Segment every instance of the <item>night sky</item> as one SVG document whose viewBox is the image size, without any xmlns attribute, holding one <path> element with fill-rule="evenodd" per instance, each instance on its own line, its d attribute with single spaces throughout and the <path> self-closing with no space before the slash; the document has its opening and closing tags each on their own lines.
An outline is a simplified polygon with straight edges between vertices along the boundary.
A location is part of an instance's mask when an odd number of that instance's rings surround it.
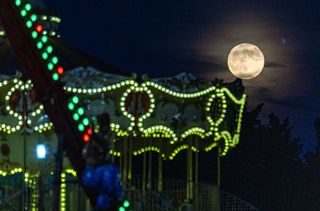
<svg viewBox="0 0 320 211">
<path fill-rule="evenodd" d="M 75 1 L 55 0 L 45 0 L 46 4 L 56 11 L 57 15 L 62 18 L 61 31 L 62 39 L 112 64 L 140 75 L 146 72 L 150 77 L 171 76 L 183 71 L 188 71 L 208 79 L 221 78 L 228 82 L 235 79 L 228 70 L 226 62 L 228 53 L 235 44 L 246 42 L 255 44 L 263 51 L 266 61 L 266 65 L 263 72 L 259 77 L 244 82 L 248 96 L 249 109 L 261 103 L 265 103 L 263 119 L 272 111 L 282 117 L 289 116 L 293 127 L 294 135 L 300 137 L 306 149 L 313 149 L 316 141 L 313 125 L 313 121 L 320 113 L 320 18 L 320 1 L 275 0 L 261 1 L 254 0 L 246 1 L 231 1 L 195 0 L 127 1 L 79 0 Z"/>
</svg>

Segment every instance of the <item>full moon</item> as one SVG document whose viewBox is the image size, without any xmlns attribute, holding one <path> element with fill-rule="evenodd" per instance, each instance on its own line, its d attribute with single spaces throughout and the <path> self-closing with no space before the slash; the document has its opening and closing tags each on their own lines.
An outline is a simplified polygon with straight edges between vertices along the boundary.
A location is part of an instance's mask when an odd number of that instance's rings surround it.
<svg viewBox="0 0 320 211">
<path fill-rule="evenodd" d="M 239 78 L 244 79 L 251 79 L 258 76 L 262 71 L 263 69 L 265 60 L 262 51 L 256 46 L 252 44 L 247 43 L 243 43 L 234 47 L 230 52 L 228 56 L 228 66 L 232 74 Z"/>
</svg>

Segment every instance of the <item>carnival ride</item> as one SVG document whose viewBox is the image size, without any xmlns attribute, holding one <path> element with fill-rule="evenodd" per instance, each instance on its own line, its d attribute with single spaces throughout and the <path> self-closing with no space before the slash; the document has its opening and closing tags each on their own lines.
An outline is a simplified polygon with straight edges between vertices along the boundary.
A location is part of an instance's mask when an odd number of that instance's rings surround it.
<svg viewBox="0 0 320 211">
<path fill-rule="evenodd" d="M 144 79 L 142 83 L 138 83 L 135 78 L 121 78 L 106 85 L 94 88 L 81 88 L 63 83 L 64 68 L 55 52 L 55 48 L 50 43 L 50 37 L 43 33 L 45 27 L 42 23 L 41 16 L 34 11 L 31 4 L 22 0 L 0 0 L 0 18 L 6 33 L 26 73 L 31 80 L 25 84 L 17 80 L 12 82 L 16 84 L 10 91 L 9 97 L 17 90 L 34 89 L 35 98 L 41 103 L 36 111 L 43 109 L 51 121 L 41 126 L 35 126 L 39 130 L 47 130 L 53 126 L 59 137 L 59 149 L 63 149 L 68 157 L 76 175 L 81 175 L 86 165 L 80 153 L 86 142 L 90 141 L 95 129 L 90 127 L 91 118 L 88 114 L 85 99 L 94 98 L 102 93 L 113 102 L 114 107 L 107 109 L 111 116 L 111 127 L 115 134 L 114 145 L 110 153 L 115 156 L 122 157 L 122 174 L 124 185 L 130 176 L 130 157 L 152 151 L 159 153 L 159 159 L 172 159 L 182 150 L 188 150 L 188 155 L 192 156 L 192 152 L 208 151 L 217 146 L 222 149 L 220 155 L 226 155 L 230 147 L 235 147 L 239 142 L 242 114 L 245 103 L 245 97 L 243 90 L 239 84 L 230 85 L 222 83 L 201 83 L 197 87 L 189 81 L 180 80 L 178 88 L 167 85 L 174 81 Z M 20 129 L 24 116 L 15 112 L 8 106 L 8 112 L 18 119 L 18 125 L 13 127 L 6 125 L 0 128 L 3 132 L 13 132 Z M 61 166 L 57 165 L 55 173 L 56 190 L 54 204 L 55 210 L 59 210 L 59 203 L 55 203 L 60 198 Z M 96 195 L 95 191 L 84 189 L 94 206 Z M 12 83 L 9 81 L 5 81 L 0 84 L 0 87 Z M 178 112 L 169 114 L 176 108 Z M 58 156 L 57 164 L 62 163 Z M 187 197 L 192 198 L 192 192 Z"/>
</svg>

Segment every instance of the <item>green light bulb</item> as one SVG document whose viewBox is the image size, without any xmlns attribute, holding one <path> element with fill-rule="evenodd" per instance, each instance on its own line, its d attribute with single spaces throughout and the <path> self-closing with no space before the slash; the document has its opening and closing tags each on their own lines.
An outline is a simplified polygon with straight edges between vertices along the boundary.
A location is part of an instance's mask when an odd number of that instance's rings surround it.
<svg viewBox="0 0 320 211">
<path fill-rule="evenodd" d="M 25 10 L 21 10 L 20 14 L 21 14 L 22 17 L 25 17 L 27 15 L 27 11 Z"/>
<path fill-rule="evenodd" d="M 73 110 L 75 106 L 73 106 L 75 105 L 71 102 L 68 103 L 68 108 L 69 110 Z"/>
<path fill-rule="evenodd" d="M 37 15 L 36 14 L 32 14 L 30 18 L 31 20 L 31 21 L 35 22 L 37 19 Z"/>
<path fill-rule="evenodd" d="M 54 65 L 52 63 L 48 63 L 48 68 L 50 71 L 54 69 Z"/>
<path fill-rule="evenodd" d="M 32 21 L 31 22 L 30 20 L 26 22 L 26 26 L 29 28 L 31 28 L 33 24 Z"/>
<path fill-rule="evenodd" d="M 49 54 L 53 52 L 53 48 L 50 44 L 47 48 L 47 51 Z"/>
<path fill-rule="evenodd" d="M 48 53 L 47 52 L 43 52 L 42 54 L 42 58 L 45 60 L 48 59 Z"/>
<path fill-rule="evenodd" d="M 119 207 L 119 211 L 126 211 L 124 207 Z"/>
<path fill-rule="evenodd" d="M 129 208 L 130 204 L 128 200 L 125 200 L 123 204 L 123 206 L 127 208 L 128 206 Z"/>
<path fill-rule="evenodd" d="M 83 115 L 84 113 L 84 109 L 80 107 L 78 110 L 79 115 Z"/>
<path fill-rule="evenodd" d="M 82 131 L 80 132 L 84 131 L 85 128 L 83 124 L 79 124 L 78 127 L 79 131 Z"/>
<path fill-rule="evenodd" d="M 37 48 L 40 49 L 43 47 L 43 43 L 39 41 L 37 44 Z"/>
<path fill-rule="evenodd" d="M 39 34 L 35 31 L 33 31 L 32 34 L 32 38 L 36 39 L 38 35 Z"/>
<path fill-rule="evenodd" d="M 20 6 L 21 4 L 21 0 L 16 0 L 15 3 L 16 6 Z"/>
<path fill-rule="evenodd" d="M 52 59 L 53 64 L 57 64 L 58 63 L 58 59 L 55 55 Z"/>
<path fill-rule="evenodd" d="M 48 37 L 44 35 L 44 37 L 43 35 L 41 39 L 43 43 L 46 43 L 48 41 Z"/>
<path fill-rule="evenodd" d="M 25 5 L 25 9 L 28 11 L 30 11 L 32 7 L 31 4 L 30 5 L 29 3 Z"/>
<path fill-rule="evenodd" d="M 75 95 L 72 99 L 73 103 L 77 104 L 79 102 L 79 98 L 76 96 Z"/>
<path fill-rule="evenodd" d="M 83 124 L 86 126 L 90 125 L 89 124 L 89 119 L 88 118 L 84 118 L 83 120 Z"/>
<path fill-rule="evenodd" d="M 55 81 L 59 80 L 59 75 L 56 73 L 55 72 L 52 76 L 53 80 Z"/>
<path fill-rule="evenodd" d="M 74 113 L 73 115 L 73 119 L 76 121 L 78 121 L 80 117 L 78 113 Z"/>
</svg>

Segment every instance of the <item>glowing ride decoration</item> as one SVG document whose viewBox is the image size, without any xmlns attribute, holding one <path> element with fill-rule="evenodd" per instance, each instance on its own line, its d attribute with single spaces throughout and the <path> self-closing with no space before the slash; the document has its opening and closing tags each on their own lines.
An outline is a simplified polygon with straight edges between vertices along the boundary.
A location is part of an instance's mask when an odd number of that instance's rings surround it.
<svg viewBox="0 0 320 211">
<path fill-rule="evenodd" d="M 173 158 L 180 150 L 188 148 L 189 144 L 183 143 L 189 137 L 196 135 L 203 139 L 211 140 L 206 142 L 205 146 L 200 147 L 207 152 L 214 147 L 219 139 L 224 139 L 225 145 L 222 155 L 226 154 L 230 147 L 235 147 L 239 140 L 241 125 L 242 114 L 245 102 L 245 95 L 238 99 L 226 87 L 220 88 L 212 87 L 193 93 L 183 93 L 175 92 L 151 81 L 147 81 L 139 85 L 136 83 L 131 84 L 123 93 L 119 103 L 122 115 L 126 117 L 128 121 L 127 127 L 120 126 L 117 122 L 111 122 L 111 128 L 116 134 L 115 145 L 119 147 L 123 141 L 121 137 L 126 137 L 133 136 L 134 139 L 147 138 L 156 138 L 162 141 L 154 141 L 154 143 L 149 146 L 142 147 L 132 146 L 133 154 L 136 155 L 149 151 L 154 151 L 160 153 L 163 158 Z M 219 118 L 214 122 L 208 113 L 207 121 L 211 127 L 205 128 L 196 127 L 188 129 L 179 135 L 171 128 L 164 125 L 154 125 L 150 127 L 145 127 L 144 122 L 154 115 L 154 111 L 157 107 L 156 102 L 157 97 L 155 96 L 154 92 L 158 92 L 165 93 L 179 100 L 179 98 L 195 100 L 197 98 L 206 96 L 207 98 L 206 110 L 210 111 L 211 103 L 217 98 L 222 99 L 220 104 L 222 112 Z M 126 110 L 126 100 L 130 94 L 144 93 L 148 95 L 148 101 L 150 105 L 146 111 L 137 116 L 133 113 Z M 232 103 L 231 102 L 238 106 L 238 113 L 234 121 L 237 122 L 236 130 L 233 135 L 231 131 L 225 130 L 220 131 L 219 126 L 225 119 L 227 115 L 228 103 Z M 101 88 L 93 89 L 81 89 L 70 87 L 65 87 L 66 90 L 72 93 L 74 92 L 89 93 L 100 93 L 102 92 Z M 117 85 L 119 90 L 125 84 L 130 84 L 122 81 L 117 84 L 113 84 L 104 88 L 107 90 L 116 89 Z M 160 142 L 164 142 L 168 145 L 173 147 L 171 152 L 163 152 Z M 116 147 L 110 152 L 116 156 L 121 156 L 121 152 Z M 201 149 L 191 145 L 193 151 L 200 151 Z"/>
<path fill-rule="evenodd" d="M 31 37 L 35 40 L 36 46 L 43 61 L 47 63 L 47 68 L 51 75 L 53 81 L 59 81 L 64 72 L 64 68 L 60 65 L 59 66 L 59 61 L 58 57 L 54 53 L 54 48 L 49 43 L 49 38 L 43 30 L 43 27 L 39 21 L 39 18 L 37 14 L 33 13 L 31 4 L 26 2 L 22 0 L 14 0 L 15 6 L 19 9 L 21 17 L 24 19 L 27 28 L 29 29 Z M 84 110 L 78 102 L 75 102 L 78 97 L 74 96 L 70 99 L 68 104 L 72 102 L 77 109 L 77 111 L 81 110 L 81 114 L 78 112 L 73 113 L 73 117 L 74 121 L 78 124 L 78 129 L 83 135 L 83 141 L 88 142 L 90 139 L 90 135 L 86 132 L 90 128 L 89 124 L 89 120 L 84 114 Z M 42 19 L 47 19 L 43 15 Z M 70 109 L 69 104 L 68 107 Z M 86 123 L 86 125 L 83 124 Z"/>
<path fill-rule="evenodd" d="M 173 91 L 154 82 L 150 81 L 146 81 L 140 85 L 130 78 L 125 80 L 99 88 L 92 88 L 84 89 L 65 86 L 64 90 L 72 94 L 83 94 L 87 95 L 102 94 L 108 95 L 111 91 L 119 93 L 119 107 L 123 116 L 127 119 L 128 123 L 126 127 L 121 126 L 116 122 L 112 122 L 110 126 L 116 135 L 115 142 L 116 148 L 110 152 L 116 156 L 121 156 L 121 152 L 117 149 L 121 143 L 121 137 L 125 138 L 135 134 L 138 139 L 143 137 L 153 139 L 161 139 L 161 142 L 165 142 L 170 147 L 170 151 L 164 152 L 156 141 L 151 141 L 151 146 L 139 147 L 134 147 L 133 154 L 138 155 L 146 151 L 154 151 L 160 153 L 163 158 L 173 159 L 175 155 L 183 149 L 187 149 L 189 145 L 187 139 L 190 137 L 198 137 L 206 141 L 200 146 L 192 146 L 194 151 L 210 151 L 213 147 L 217 146 L 217 142 L 221 139 L 224 140 L 224 148 L 222 154 L 225 155 L 230 147 L 235 147 L 239 140 L 243 108 L 245 103 L 245 95 L 239 98 L 235 97 L 228 88 L 224 87 L 218 88 L 214 86 L 192 93 L 184 93 Z M 177 100 L 181 99 L 193 101 L 202 98 L 206 98 L 203 109 L 206 114 L 206 120 L 208 127 L 204 128 L 198 126 L 187 128 L 179 134 L 172 128 L 166 125 L 156 124 L 146 127 L 145 122 L 155 115 L 155 109 L 158 108 L 156 99 L 159 97 L 154 93 L 161 93 Z M 83 132 L 83 141 L 88 142 L 93 131 L 89 126 L 90 119 L 85 116 L 86 105 L 79 106 L 80 98 L 74 95 L 69 101 L 67 106 L 69 110 L 73 112 L 72 119 L 78 123 L 78 130 Z M 128 100 L 128 96 L 133 94 L 145 94 L 147 100 L 150 105 L 142 113 L 137 116 L 129 111 L 127 111 L 126 104 L 126 100 Z M 12 93 L 16 90 L 22 90 L 33 88 L 31 82 L 24 83 L 17 79 L 0 81 L 0 90 L 2 86 L 12 86 L 5 99 L 8 105 Z M 221 124 L 228 116 L 228 108 L 231 103 L 237 106 L 237 115 L 234 120 L 238 124 L 232 136 L 232 131 L 219 128 Z M 20 115 L 7 106 L 9 114 L 17 118 L 18 125 L 14 127 L 0 123 L 0 130 L 9 133 L 15 132 L 21 128 Z M 43 132 L 52 129 L 52 123 L 47 122 L 34 127 L 34 131 Z M 41 104 L 38 109 L 30 114 L 33 116 L 39 114 L 43 114 L 43 107 Z M 214 119 L 211 115 L 213 107 L 218 110 L 219 116 Z M 215 102 L 218 107 L 214 107 Z"/>
<path fill-rule="evenodd" d="M 45 159 L 47 156 L 47 150 L 45 144 L 37 144 L 36 147 L 36 155 L 37 159 Z"/>
</svg>

